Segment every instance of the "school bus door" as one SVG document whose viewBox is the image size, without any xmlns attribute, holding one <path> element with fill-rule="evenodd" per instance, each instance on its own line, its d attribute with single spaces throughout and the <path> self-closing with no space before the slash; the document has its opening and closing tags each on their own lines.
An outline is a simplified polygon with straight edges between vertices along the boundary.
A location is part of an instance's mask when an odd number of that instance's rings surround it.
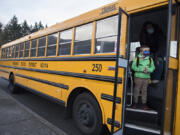
<svg viewBox="0 0 180 135">
<path fill-rule="evenodd" d="M 164 95 L 164 118 L 162 119 L 162 123 L 165 123 L 162 126 L 163 135 L 178 135 L 180 130 L 178 131 L 177 127 L 179 122 L 179 118 L 177 121 L 177 116 L 180 115 L 180 114 L 176 113 L 176 121 L 175 120 L 174 117 L 175 117 L 175 108 L 177 93 L 177 88 L 178 62 L 178 50 L 179 30 L 179 7 L 177 1 L 176 2 L 171 0 L 169 0 L 168 13 L 168 21 L 167 42 L 166 63 L 165 75 L 166 81 L 165 79 L 164 90 L 165 90 Z M 176 133 L 174 134 L 174 126 L 176 129 Z M 174 121 L 177 123 L 175 124 L 174 125 Z M 177 108 L 178 106 L 180 104 L 177 104 Z"/>
</svg>

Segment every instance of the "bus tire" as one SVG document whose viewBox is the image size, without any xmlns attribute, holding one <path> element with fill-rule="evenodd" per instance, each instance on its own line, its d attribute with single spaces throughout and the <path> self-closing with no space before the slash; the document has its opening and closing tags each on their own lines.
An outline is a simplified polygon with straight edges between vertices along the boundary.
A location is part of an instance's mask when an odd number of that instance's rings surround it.
<svg viewBox="0 0 180 135">
<path fill-rule="evenodd" d="M 17 87 L 15 84 L 15 82 L 14 75 L 12 73 L 9 78 L 9 81 L 8 88 L 11 93 L 14 94 L 18 92 Z"/>
<path fill-rule="evenodd" d="M 84 135 L 99 135 L 101 131 L 102 127 L 102 114 L 99 106 L 95 98 L 91 95 L 87 93 L 83 93 L 79 95 L 78 95 L 74 102 L 73 107 L 73 118 L 77 127 L 83 134 Z"/>
</svg>

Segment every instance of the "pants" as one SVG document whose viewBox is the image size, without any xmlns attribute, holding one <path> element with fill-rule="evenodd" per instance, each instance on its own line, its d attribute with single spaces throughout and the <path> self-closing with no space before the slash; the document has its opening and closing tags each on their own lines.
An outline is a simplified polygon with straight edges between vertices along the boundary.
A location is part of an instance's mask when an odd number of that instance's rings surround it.
<svg viewBox="0 0 180 135">
<path fill-rule="evenodd" d="M 138 103 L 138 99 L 140 94 L 140 90 L 142 94 L 142 103 L 145 104 L 147 103 L 147 89 L 149 81 L 149 79 L 139 78 L 135 78 L 135 82 L 134 97 L 134 103 L 138 104 L 136 103 Z"/>
</svg>

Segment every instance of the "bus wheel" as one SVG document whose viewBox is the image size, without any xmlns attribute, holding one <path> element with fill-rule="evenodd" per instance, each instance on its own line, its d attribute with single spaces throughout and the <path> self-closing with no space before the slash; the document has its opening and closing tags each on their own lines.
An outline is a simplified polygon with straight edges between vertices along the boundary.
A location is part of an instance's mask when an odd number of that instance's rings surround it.
<svg viewBox="0 0 180 135">
<path fill-rule="evenodd" d="M 17 87 L 15 85 L 14 75 L 12 73 L 9 78 L 9 83 L 8 88 L 11 93 L 13 93 L 13 94 L 18 92 L 17 89 Z"/>
<path fill-rule="evenodd" d="M 77 127 L 83 134 L 84 135 L 99 135 L 101 131 L 102 127 L 102 116 L 100 108 L 97 102 L 90 94 L 86 93 L 81 93 L 75 100 L 73 106 L 73 118 Z"/>
</svg>

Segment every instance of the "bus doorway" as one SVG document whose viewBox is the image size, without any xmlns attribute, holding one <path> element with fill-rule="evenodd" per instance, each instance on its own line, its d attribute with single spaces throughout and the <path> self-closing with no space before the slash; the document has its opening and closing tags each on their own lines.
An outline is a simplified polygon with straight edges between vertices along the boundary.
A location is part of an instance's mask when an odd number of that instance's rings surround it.
<svg viewBox="0 0 180 135">
<path fill-rule="evenodd" d="M 177 61 L 177 52 L 173 54 L 169 49 L 177 51 L 177 37 L 176 26 L 177 20 L 171 18 L 176 18 L 176 9 L 172 13 L 173 15 L 168 18 L 169 13 L 168 6 L 156 9 L 150 10 L 136 14 L 131 15 L 130 30 L 129 70 L 129 73 L 127 85 L 126 103 L 125 124 L 125 135 L 161 135 L 165 135 L 163 134 L 172 135 L 173 126 L 173 122 L 174 112 L 171 110 L 174 110 L 175 99 L 177 74 L 177 67 L 175 66 Z M 151 80 L 150 78 L 147 90 L 147 104 L 149 108 L 143 108 L 142 99 L 143 94 L 141 90 L 138 97 L 138 104 L 134 108 L 134 90 L 135 84 L 134 80 L 135 76 L 135 72 L 131 68 L 134 58 L 137 62 L 137 58 L 140 52 L 140 47 L 147 46 L 150 48 L 150 58 L 152 58 L 155 66 L 155 70 L 151 75 Z M 169 64 L 173 61 L 175 61 L 173 66 Z M 169 38 L 169 45 L 166 44 Z M 170 17 L 172 22 L 168 22 Z M 168 28 L 171 26 L 171 29 Z M 174 23 L 174 25 L 171 24 Z M 170 54 L 168 52 L 169 50 Z"/>
</svg>

